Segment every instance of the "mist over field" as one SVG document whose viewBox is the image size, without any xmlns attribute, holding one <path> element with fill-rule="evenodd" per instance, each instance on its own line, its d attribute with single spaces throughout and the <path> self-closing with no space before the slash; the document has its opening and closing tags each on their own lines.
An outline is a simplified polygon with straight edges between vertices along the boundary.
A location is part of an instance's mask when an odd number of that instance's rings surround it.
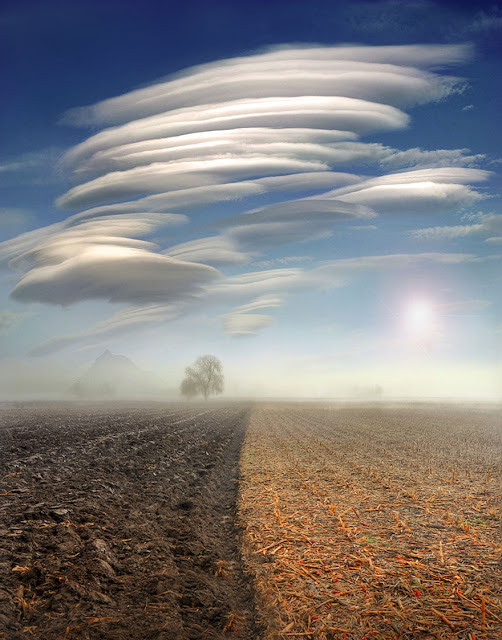
<svg viewBox="0 0 502 640">
<path fill-rule="evenodd" d="M 396 400 L 440 400 L 457 402 L 468 401 L 500 402 L 500 386 L 489 372 L 468 367 L 453 371 L 437 367 L 432 376 L 429 369 L 406 371 L 392 367 L 360 372 L 347 370 L 331 374 L 325 374 L 313 372 L 308 375 L 295 374 L 271 364 L 248 369 L 244 375 L 238 364 L 233 368 L 226 366 L 225 399 L 250 398 L 303 399 L 382 402 Z M 42 365 L 16 361 L 0 373 L 1 400 L 78 400 L 70 389 L 90 367 L 91 363 L 75 367 L 70 364 Z M 97 400 L 136 400 L 168 401 L 180 399 L 179 384 L 184 375 L 181 366 L 178 373 L 168 375 L 159 368 L 156 383 L 152 384 L 149 376 L 140 384 L 137 378 L 130 382 L 117 383 L 117 391 L 112 393 L 90 392 L 87 397 Z"/>
</svg>

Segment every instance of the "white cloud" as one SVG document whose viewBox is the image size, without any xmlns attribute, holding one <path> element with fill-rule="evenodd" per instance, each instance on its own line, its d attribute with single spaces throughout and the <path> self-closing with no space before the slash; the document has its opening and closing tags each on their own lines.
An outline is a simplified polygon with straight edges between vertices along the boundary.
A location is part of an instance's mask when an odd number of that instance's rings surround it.
<svg viewBox="0 0 502 640">
<path fill-rule="evenodd" d="M 473 224 L 463 225 L 442 226 L 419 229 L 410 232 L 410 236 L 416 239 L 423 240 L 434 240 L 455 239 L 472 236 L 481 235 L 486 235 L 502 232 L 502 214 L 479 214 L 471 218 L 471 219 L 480 221 Z M 485 241 L 493 241 L 493 239 L 489 238 Z"/>
<path fill-rule="evenodd" d="M 336 189 L 324 195 L 357 204 L 361 204 L 374 208 L 377 212 L 386 213 L 398 212 L 405 213 L 446 211 L 471 204 L 483 197 L 468 186 L 469 183 L 487 180 L 491 173 L 480 169 L 457 167 L 444 167 L 433 169 L 423 169 L 391 174 L 369 179 L 351 186 Z"/>
<path fill-rule="evenodd" d="M 289 291 L 299 287 L 301 283 L 303 272 L 301 268 L 283 268 L 249 272 L 225 278 L 219 282 L 211 283 L 206 289 L 208 297 L 216 301 L 224 301 L 228 302 L 238 299 L 247 299 L 271 293 Z"/>
<path fill-rule="evenodd" d="M 382 47 L 360 46 L 276 48 L 256 55 L 230 59 L 194 67 L 176 75 L 166 81 L 87 107 L 71 110 L 64 120 L 77 124 L 114 124 L 192 105 L 202 105 L 217 101 L 265 98 L 276 92 L 280 96 L 297 97 L 313 95 L 328 96 L 344 96 L 394 104 L 410 104 L 439 99 L 453 90 L 455 80 L 441 78 L 432 73 L 407 66 L 425 67 L 455 64 L 465 61 L 471 54 L 471 47 L 464 45 L 406 45 Z"/>
<path fill-rule="evenodd" d="M 259 184 L 267 191 L 280 191 L 287 192 L 317 190 L 324 188 L 332 188 L 337 186 L 356 183 L 360 181 L 360 177 L 354 174 L 337 172 L 325 172 L 309 173 L 307 172 L 302 174 L 293 174 L 285 176 L 278 176 L 262 178 L 256 181 Z"/>
<path fill-rule="evenodd" d="M 11 267 L 29 268 L 57 263 L 78 255 L 82 250 L 95 245 L 111 245 L 147 249 L 154 249 L 155 245 L 150 242 L 134 239 L 134 236 L 143 236 L 150 233 L 161 225 L 178 222 L 177 217 L 163 214 L 146 213 L 148 214 L 125 214 L 88 220 L 84 220 L 73 226 L 67 223 L 55 233 L 54 232 L 14 258 L 10 262 Z"/>
<path fill-rule="evenodd" d="M 264 295 L 266 296 L 261 296 L 255 299 L 251 302 L 238 307 L 233 311 L 236 313 L 250 313 L 255 311 L 264 309 L 269 308 L 276 308 L 281 306 L 284 302 L 283 298 L 276 296 L 268 296 Z"/>
<path fill-rule="evenodd" d="M 201 284 L 218 276 L 218 272 L 210 267 L 168 258 L 155 252 L 156 245 L 149 241 L 139 240 L 134 237 L 147 235 L 162 226 L 179 224 L 186 221 L 185 216 L 174 214 L 150 213 L 135 213 L 86 219 L 76 215 L 63 222 L 24 234 L 14 241 L 8 241 L 0 245 L 0 258 L 9 259 L 10 266 L 24 273 L 10 292 L 15 300 L 67 305 L 90 299 L 142 303 L 179 298 L 186 294 L 195 293 Z"/>
<path fill-rule="evenodd" d="M 63 196 L 57 199 L 57 206 L 71 208 L 115 201 L 142 195 L 149 192 L 160 193 L 166 190 L 172 190 L 223 183 L 229 180 L 240 180 L 257 175 L 261 176 L 287 174 L 303 171 L 326 170 L 328 165 L 317 162 L 301 161 L 294 159 L 257 156 L 251 158 L 237 157 L 221 158 L 204 161 L 161 163 L 138 167 L 125 171 L 112 172 L 81 185 L 72 188 Z"/>
<path fill-rule="evenodd" d="M 379 270 L 401 270 L 429 264 L 455 265 L 477 260 L 473 254 L 430 252 L 428 253 L 393 254 L 367 256 L 339 259 L 326 262 L 320 266 L 304 273 L 302 279 L 304 284 L 314 287 L 327 288 L 342 286 L 348 284 L 348 278 L 359 273 L 372 272 Z"/>
<path fill-rule="evenodd" d="M 275 247 L 328 237 L 331 233 L 333 226 L 333 221 L 315 221 L 301 220 L 303 221 L 279 222 L 266 222 L 232 227 L 227 233 L 230 238 L 246 251 L 258 253 L 262 253 Z"/>
<path fill-rule="evenodd" d="M 364 219 L 376 217 L 374 213 L 366 207 L 352 204 L 333 199 L 305 198 L 273 204 L 246 212 L 241 215 L 221 221 L 219 225 L 227 228 L 225 234 L 246 251 L 262 251 L 266 248 L 319 238 L 331 233 L 334 226 L 339 222 L 357 219 Z"/>
<path fill-rule="evenodd" d="M 429 213 L 452 210 L 460 207 L 469 205 L 480 199 L 480 195 L 466 186 L 458 185 L 436 184 L 431 182 L 408 184 L 378 185 L 339 197 L 349 202 L 364 204 L 372 207 L 378 211 L 389 213 Z"/>
<path fill-rule="evenodd" d="M 325 266 L 355 270 L 372 270 L 376 268 L 393 268 L 397 266 L 412 266 L 418 263 L 425 262 L 429 262 L 441 264 L 458 264 L 471 261 L 476 258 L 472 254 L 458 253 L 434 252 L 426 253 L 390 254 L 347 258 L 328 262 Z"/>
<path fill-rule="evenodd" d="M 319 196 L 310 198 L 305 198 L 276 203 L 248 211 L 239 216 L 222 221 L 222 226 L 245 226 L 265 223 L 303 221 L 311 223 L 327 220 L 334 221 L 357 219 L 366 219 L 375 217 L 374 212 L 369 208 L 334 199 L 329 199 Z"/>
<path fill-rule="evenodd" d="M 431 182 L 439 184 L 458 184 L 463 185 L 475 182 L 482 182 L 487 180 L 492 174 L 492 172 L 473 168 L 451 167 L 441 167 L 437 168 L 419 169 L 402 172 L 394 173 L 368 179 L 360 182 L 352 186 L 343 187 L 331 192 L 332 197 L 338 197 L 341 195 L 355 191 L 360 191 L 372 186 L 389 185 L 414 184 L 418 183 Z"/>
<path fill-rule="evenodd" d="M 395 47 L 288 47 L 193 68 L 168 80 L 71 113 L 67 119 L 95 124 L 114 125 L 91 136 L 66 154 L 62 166 L 73 171 L 73 186 L 56 201 L 60 207 L 85 208 L 65 220 L 0 244 L 0 258 L 23 272 L 10 294 L 17 300 L 67 305 L 92 298 L 146 307 L 122 312 L 82 333 L 61 337 L 39 348 L 40 353 L 169 319 L 210 305 L 236 307 L 224 317 L 228 333 L 252 334 L 273 320 L 256 311 L 276 305 L 284 293 L 344 285 L 353 274 L 378 269 L 412 268 L 423 263 L 450 264 L 471 259 L 461 254 L 400 254 L 336 260 L 311 269 L 283 268 L 225 276 L 213 266 L 240 266 L 269 248 L 330 235 L 337 223 L 366 221 L 386 212 L 436 212 L 464 206 L 482 198 L 470 185 L 488 179 L 489 173 L 472 167 L 484 158 L 465 149 L 437 150 L 410 149 L 403 151 L 358 140 L 364 134 L 403 129 L 411 121 L 403 109 L 412 105 L 440 100 L 462 88 L 462 81 L 429 70 L 464 61 L 470 54 L 470 47 L 416 45 Z M 217 224 L 220 234 L 159 247 L 151 240 L 154 231 L 189 219 L 172 211 L 187 211 L 204 228 L 201 206 L 233 201 L 233 216 Z M 412 166 L 416 170 L 371 177 L 333 170 L 343 165 L 371 165 L 389 170 Z M 266 205 L 256 209 L 239 200 L 273 193 Z M 213 223 L 216 207 L 204 211 Z M 299 198 L 283 202 L 286 193 L 295 193 Z"/>
<path fill-rule="evenodd" d="M 22 265 L 24 260 L 37 254 L 39 250 L 48 251 L 50 247 L 67 243 L 70 247 L 71 240 L 80 236 L 83 243 L 88 244 L 92 242 L 93 238 L 100 237 L 99 243 L 103 245 L 103 236 L 116 236 L 125 238 L 128 234 L 139 235 L 145 235 L 154 230 L 164 226 L 185 224 L 189 219 L 181 214 L 170 214 L 150 212 L 120 213 L 110 216 L 105 213 L 113 213 L 110 207 L 103 207 L 101 211 L 97 212 L 88 211 L 73 215 L 63 221 L 23 233 L 16 237 L 0 243 L 0 266 L 8 263 L 12 266 Z M 120 241 L 127 245 L 127 240 Z M 99 221 L 94 219 L 94 215 Z"/>
<path fill-rule="evenodd" d="M 253 56 L 222 61 L 189 70 L 184 75 L 74 112 L 78 118 L 95 122 L 126 122 L 96 134 L 67 153 L 66 160 L 82 179 L 96 171 L 105 173 L 71 189 L 57 201 L 63 207 L 87 206 L 135 196 L 215 185 L 246 179 L 302 172 L 325 171 L 335 164 L 371 160 L 379 147 L 347 142 L 364 133 L 406 127 L 409 117 L 393 105 L 409 105 L 441 99 L 455 88 L 457 81 L 406 64 L 423 65 L 458 62 L 469 54 L 466 47 L 425 47 L 318 47 L 284 48 Z M 417 163 L 409 154 L 400 161 L 405 164 Z"/>
<path fill-rule="evenodd" d="M 199 160 L 208 160 L 227 155 L 249 155 L 254 156 L 267 155 L 303 157 L 314 160 L 329 158 L 332 145 L 337 142 L 355 138 L 356 134 L 346 131 L 300 128 L 282 128 L 278 129 L 252 126 L 247 128 L 236 128 L 224 130 L 204 131 L 169 137 L 156 138 L 107 148 L 92 155 L 90 159 L 79 166 L 79 175 L 97 171 L 122 170 L 154 163 L 194 159 Z"/>
<path fill-rule="evenodd" d="M 20 235 L 0 243 L 0 265 L 5 266 L 9 261 L 32 248 L 45 238 L 49 236 L 53 233 L 57 233 L 64 228 L 64 223 L 55 223 L 53 224 L 20 234 Z"/>
<path fill-rule="evenodd" d="M 235 265 L 242 264 L 249 261 L 250 255 L 238 250 L 237 246 L 229 237 L 221 236 L 212 236 L 183 243 L 170 247 L 163 252 L 166 255 L 176 258 L 193 262 L 200 262 L 214 266 Z"/>
<path fill-rule="evenodd" d="M 116 336 L 138 330 L 153 325 L 171 320 L 179 316 L 183 312 L 184 302 L 176 305 L 153 305 L 140 308 L 130 308 L 119 311 L 103 321 L 99 322 L 88 330 L 78 333 L 59 336 L 34 347 L 29 353 L 33 356 L 45 356 L 75 345 L 82 345 L 104 341 Z"/>
<path fill-rule="evenodd" d="M 65 305 L 72 304 L 83 300 L 102 299 L 112 302 L 134 302 L 139 304 L 180 299 L 198 293 L 202 284 L 218 278 L 220 274 L 214 268 L 204 265 L 180 261 L 142 249 L 110 244 L 81 246 L 76 256 L 68 257 L 56 264 L 46 264 L 32 269 L 20 279 L 10 293 L 15 300 Z"/>
<path fill-rule="evenodd" d="M 270 316 L 262 314 L 250 313 L 233 313 L 226 316 L 223 321 L 224 332 L 233 336 L 252 336 L 257 334 L 259 330 L 271 325 L 274 319 Z"/>
<path fill-rule="evenodd" d="M 404 151 L 388 148 L 384 148 L 383 156 L 380 161 L 381 166 L 391 169 L 398 169 L 407 167 L 426 168 L 438 168 L 446 166 L 450 167 L 461 166 L 474 166 L 486 158 L 485 154 L 470 154 L 470 149 L 455 149 L 423 150 L 419 148 L 412 148 Z"/>
<path fill-rule="evenodd" d="M 263 295 L 246 304 L 240 306 L 234 309 L 230 314 L 226 314 L 223 319 L 223 324 L 224 332 L 230 335 L 242 337 L 256 335 L 258 331 L 270 325 L 275 320 L 270 316 L 255 312 L 266 309 L 280 307 L 284 301 L 282 297 L 267 295 Z"/>
<path fill-rule="evenodd" d="M 266 188 L 258 180 L 230 183 L 206 185 L 156 194 L 144 197 L 131 202 L 124 202 L 120 205 L 125 208 L 135 210 L 140 207 L 147 211 L 168 211 L 184 209 L 221 202 L 237 200 L 245 197 L 261 195 L 266 192 Z M 97 207 L 87 211 L 93 211 L 102 207 Z"/>
<path fill-rule="evenodd" d="M 359 176 L 347 173 L 319 171 L 315 173 L 311 172 L 297 173 L 281 176 L 274 176 L 229 183 L 207 185 L 159 193 L 134 200 L 87 209 L 73 217 L 95 217 L 103 215 L 125 212 L 148 211 L 168 211 L 189 209 L 226 201 L 239 201 L 247 197 L 258 196 L 266 193 L 316 191 L 325 188 L 332 188 L 342 185 L 352 184 L 360 181 Z"/>
<path fill-rule="evenodd" d="M 0 172 L 3 186 L 13 185 L 50 184 L 60 182 L 61 176 L 56 167 L 63 151 L 55 147 L 47 148 L 28 152 L 6 159 L 0 161 Z"/>
<path fill-rule="evenodd" d="M 478 260 L 475 255 L 462 253 L 430 252 L 426 253 L 409 253 L 362 256 L 327 261 L 316 267 L 310 269 L 294 268 L 284 268 L 250 272 L 222 279 L 207 286 L 206 291 L 209 300 L 230 302 L 236 299 L 246 299 L 264 296 L 281 296 L 288 293 L 345 286 L 351 277 L 367 272 L 414 268 L 427 264 L 456 265 Z"/>
<path fill-rule="evenodd" d="M 477 260 L 473 255 L 453 253 L 423 253 L 419 254 L 390 254 L 329 261 L 313 269 L 290 268 L 272 269 L 245 273 L 202 284 L 196 296 L 179 298 L 169 304 L 159 304 L 123 309 L 86 331 L 57 337 L 35 347 L 30 354 L 40 356 L 50 354 L 71 346 L 100 342 L 114 336 L 142 329 L 172 320 L 188 313 L 197 313 L 207 307 L 241 304 L 224 316 L 227 332 L 233 335 L 254 335 L 261 328 L 270 325 L 274 318 L 256 320 L 256 312 L 269 308 L 277 308 L 284 303 L 284 294 L 340 287 L 348 284 L 353 276 L 369 272 L 413 268 L 425 263 L 454 265 Z"/>
<path fill-rule="evenodd" d="M 261 268 L 269 268 L 273 266 L 282 265 L 289 265 L 297 263 L 306 262 L 312 262 L 312 256 L 302 255 L 298 256 L 292 255 L 294 256 L 284 256 L 271 259 L 257 261 L 252 263 L 254 267 Z"/>
<path fill-rule="evenodd" d="M 332 131 L 317 129 L 249 127 L 219 131 L 208 131 L 164 138 L 142 141 L 110 148 L 96 153 L 87 161 L 80 165 L 77 174 L 80 178 L 104 171 L 123 171 L 156 163 L 173 163 L 192 160 L 208 162 L 223 157 L 259 157 L 265 155 L 278 158 L 283 157 L 299 160 L 326 163 L 331 166 L 376 163 L 391 169 L 405 167 L 474 166 L 486 157 L 482 154 L 469 155 L 469 149 L 454 149 L 424 150 L 418 147 L 402 151 L 376 143 L 365 143 L 353 140 L 357 134 L 346 131 Z"/>
<path fill-rule="evenodd" d="M 131 122 L 96 134 L 68 152 L 64 160 L 71 167 L 83 163 L 84 170 L 88 167 L 93 154 L 115 147 L 160 138 L 212 131 L 224 131 L 252 127 L 330 129 L 349 132 L 346 137 L 384 130 L 400 129 L 408 125 L 409 119 L 404 112 L 387 104 L 339 96 L 318 96 L 278 97 L 274 96 L 254 100 L 243 100 L 191 107 L 186 107 Z"/>
<path fill-rule="evenodd" d="M 455 239 L 483 233 L 483 224 L 476 224 L 474 225 L 460 225 L 425 228 L 411 231 L 410 236 L 416 239 L 425 240 L 432 240 Z"/>
</svg>

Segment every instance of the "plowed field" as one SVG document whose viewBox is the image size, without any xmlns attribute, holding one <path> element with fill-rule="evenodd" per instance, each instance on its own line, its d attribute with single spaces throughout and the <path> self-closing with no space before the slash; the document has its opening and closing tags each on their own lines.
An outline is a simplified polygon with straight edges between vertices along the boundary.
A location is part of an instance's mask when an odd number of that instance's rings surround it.
<svg viewBox="0 0 502 640">
<path fill-rule="evenodd" d="M 33 639 L 91 639 L 172 640 L 225 638 L 254 639 L 258 634 L 253 622 L 252 599 L 240 566 L 234 517 L 239 452 L 250 407 L 138 407 L 118 410 L 49 405 L 1 408 L 0 415 L 0 638 L 7 640 Z"/>
</svg>

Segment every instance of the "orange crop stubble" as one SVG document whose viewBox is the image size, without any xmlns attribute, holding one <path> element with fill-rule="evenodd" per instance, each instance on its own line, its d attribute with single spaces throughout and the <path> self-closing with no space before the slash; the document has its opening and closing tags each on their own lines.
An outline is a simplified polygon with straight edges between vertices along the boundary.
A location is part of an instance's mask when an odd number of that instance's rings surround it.
<svg viewBox="0 0 502 640">
<path fill-rule="evenodd" d="M 470 513 L 479 513 L 479 505 L 474 509 L 479 484 L 472 481 L 472 457 L 480 458 L 476 449 L 459 456 L 456 442 L 452 447 L 437 418 L 458 420 L 458 415 L 417 415 L 416 410 L 389 410 L 384 414 L 359 407 L 346 407 L 327 412 L 322 405 L 259 405 L 252 415 L 242 452 L 239 512 L 242 528 L 243 559 L 254 580 L 260 613 L 267 626 L 266 639 L 303 635 L 316 639 L 341 638 L 334 629 L 342 629 L 348 638 L 393 636 L 401 632 L 432 635 L 452 629 L 502 631 L 496 612 L 501 603 L 496 587 L 501 578 L 499 567 L 500 549 L 495 544 L 498 522 L 484 528 L 482 536 L 465 538 L 459 550 L 456 536 Z M 455 481 L 445 493 L 441 468 L 455 456 Z M 485 597 L 484 611 L 467 605 L 463 591 Z M 501 514 L 494 495 L 487 498 L 485 513 Z M 474 427 L 464 426 L 461 434 L 463 443 L 468 435 L 475 446 Z M 486 487 L 486 469 L 480 469 L 478 477 Z M 481 557 L 490 562 L 476 566 Z M 422 428 L 413 430 L 413 420 Z M 497 466 L 489 466 L 492 477 Z"/>
</svg>

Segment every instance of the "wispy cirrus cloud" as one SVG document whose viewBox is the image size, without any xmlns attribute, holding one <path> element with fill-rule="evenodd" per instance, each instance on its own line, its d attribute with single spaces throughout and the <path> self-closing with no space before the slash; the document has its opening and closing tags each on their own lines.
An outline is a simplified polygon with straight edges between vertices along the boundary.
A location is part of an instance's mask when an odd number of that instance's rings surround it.
<svg viewBox="0 0 502 640">
<path fill-rule="evenodd" d="M 239 337 L 256 335 L 258 331 L 272 324 L 275 318 L 264 314 L 234 313 L 226 316 L 223 321 L 224 332 L 230 335 Z"/>
<path fill-rule="evenodd" d="M 22 185 L 32 185 L 52 184 L 59 183 L 62 179 L 62 175 L 58 168 L 58 164 L 64 150 L 54 147 L 49 147 L 40 150 L 27 152 L 16 156 L 0 159 L 0 174 L 3 186 Z"/>
<path fill-rule="evenodd" d="M 381 166 L 390 169 L 412 168 L 423 169 L 447 167 L 474 167 L 487 158 L 485 154 L 472 154 L 469 149 L 452 149 L 424 150 L 420 148 L 412 148 L 404 151 L 388 148 L 384 148 L 380 162 Z"/>
<path fill-rule="evenodd" d="M 210 236 L 172 246 L 165 250 L 164 254 L 169 256 L 194 262 L 200 262 L 214 266 L 237 265 L 244 264 L 250 260 L 251 254 L 240 251 L 237 245 L 230 237 L 219 235 L 221 236 Z"/>
<path fill-rule="evenodd" d="M 233 336 L 239 337 L 256 335 L 258 331 L 272 324 L 275 319 L 271 316 L 260 313 L 262 310 L 267 309 L 280 307 L 284 302 L 283 298 L 275 296 L 268 296 L 264 295 L 257 298 L 249 303 L 240 306 L 234 309 L 231 313 L 224 316 L 223 321 L 224 332 Z"/>
<path fill-rule="evenodd" d="M 471 236 L 484 235 L 489 235 L 502 233 L 502 214 L 479 214 L 471 218 L 474 222 L 469 224 L 429 227 L 410 231 L 411 237 L 420 240 L 452 240 Z M 490 237 L 486 241 L 493 241 L 494 237 Z"/>
<path fill-rule="evenodd" d="M 30 355 L 36 357 L 49 355 L 73 346 L 106 342 L 112 338 L 172 320 L 182 313 L 182 306 L 179 302 L 175 305 L 152 305 L 123 309 L 113 314 L 105 320 L 97 323 L 86 331 L 58 336 L 34 347 L 30 350 Z"/>
<path fill-rule="evenodd" d="M 493 5 L 490 10 L 481 9 L 475 16 L 471 23 L 466 28 L 466 32 L 477 33 L 481 33 L 489 31 L 502 30 L 502 12 L 500 7 Z"/>
</svg>

